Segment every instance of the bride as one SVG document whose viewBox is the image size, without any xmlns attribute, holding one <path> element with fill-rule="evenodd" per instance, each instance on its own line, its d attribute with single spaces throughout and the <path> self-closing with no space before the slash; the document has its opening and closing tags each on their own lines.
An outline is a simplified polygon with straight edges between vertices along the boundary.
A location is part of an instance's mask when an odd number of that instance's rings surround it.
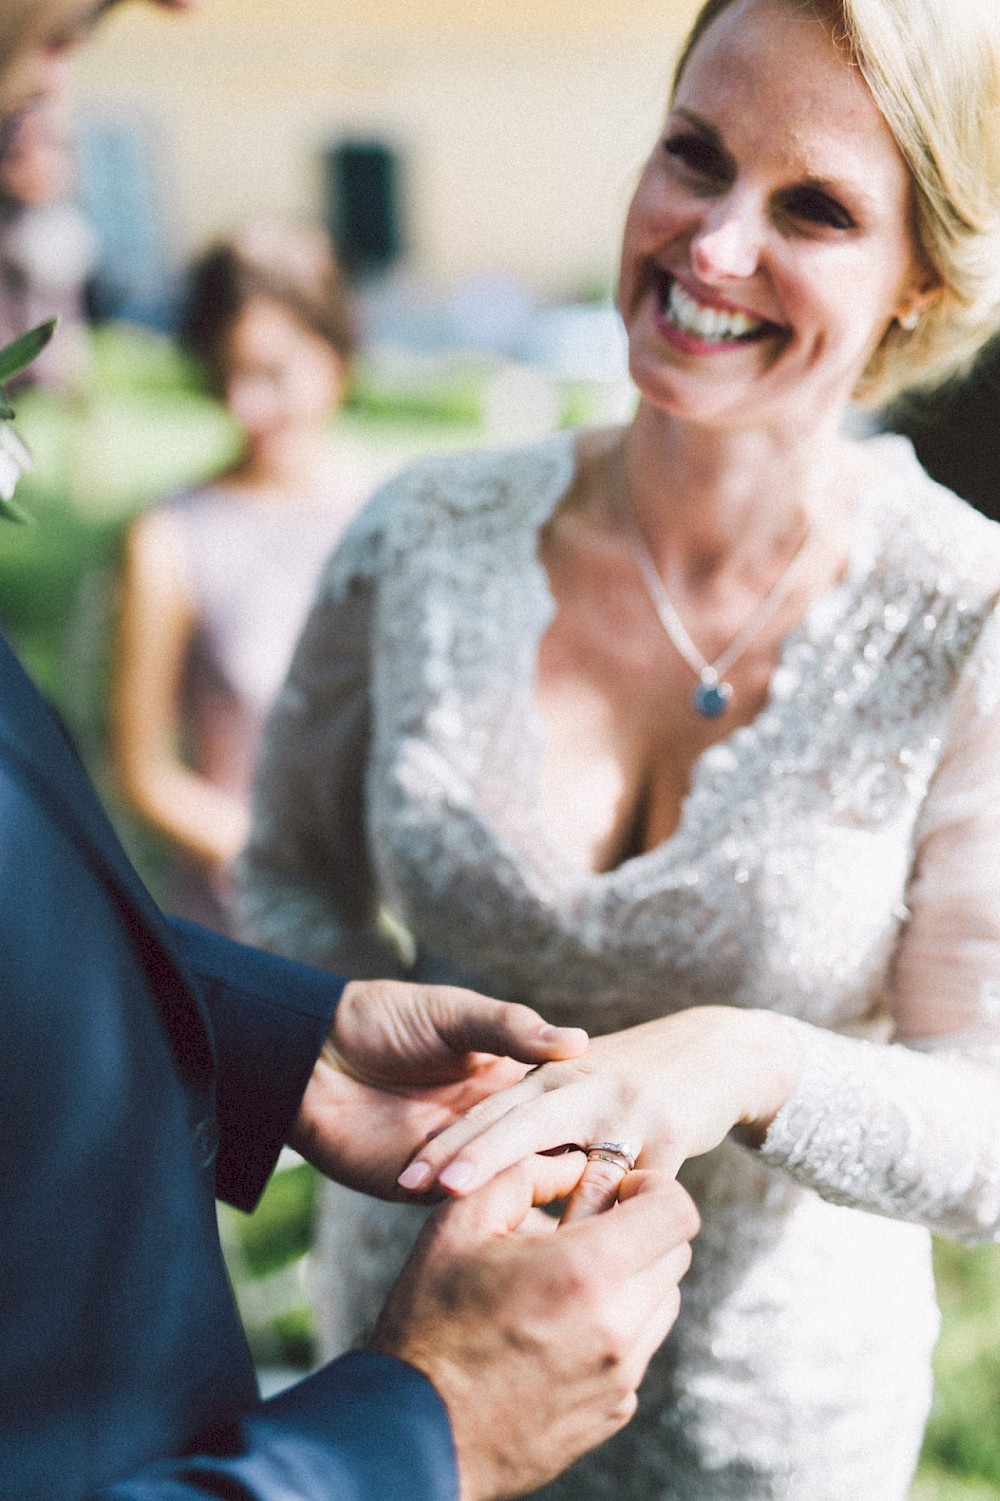
<svg viewBox="0 0 1000 1501">
<path fill-rule="evenodd" d="M 332 561 L 265 744 L 254 836 L 244 863 L 245 913 L 258 941 L 353 973 L 410 972 L 466 980 L 599 1034 L 578 1064 L 547 1066 L 429 1143 L 403 1175 L 403 1189 L 465 1191 L 519 1155 L 569 1142 L 609 1142 L 646 1161 L 679 1165 L 704 1219 L 679 1324 L 650 1369 L 634 1424 L 552 1487 L 552 1496 L 700 1501 L 903 1501 L 913 1471 L 930 1397 L 930 1354 L 937 1328 L 927 1229 L 968 1241 L 1000 1236 L 1000 620 L 1000 530 L 926 478 L 903 439 L 850 437 L 846 408 L 948 377 L 1000 324 L 1000 17 L 988 0 L 708 0 L 680 61 L 667 124 L 644 170 L 625 225 L 618 294 L 640 406 L 626 430 L 563 434 L 529 450 L 428 461 L 386 488 Z M 363 1328 L 421 1209 L 329 1198 L 321 1239 L 354 1280 L 325 1288 L 327 1327 L 349 1340 Z M 597 1195 L 610 1164 L 596 1156 L 578 1193 Z M 414 947 L 392 943 L 401 923 Z"/>
</svg>

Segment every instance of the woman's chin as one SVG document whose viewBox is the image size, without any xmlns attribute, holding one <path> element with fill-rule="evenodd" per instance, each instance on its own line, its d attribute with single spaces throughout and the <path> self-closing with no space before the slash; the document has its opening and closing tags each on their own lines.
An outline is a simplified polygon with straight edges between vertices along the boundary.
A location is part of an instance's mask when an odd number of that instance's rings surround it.
<svg viewBox="0 0 1000 1501">
<path fill-rule="evenodd" d="M 642 403 L 676 419 L 695 424 L 717 425 L 729 422 L 744 427 L 761 400 L 757 379 L 724 377 L 718 372 L 687 372 L 664 366 L 662 362 L 649 362 L 637 359 L 630 366 L 631 377 L 638 390 Z"/>
</svg>

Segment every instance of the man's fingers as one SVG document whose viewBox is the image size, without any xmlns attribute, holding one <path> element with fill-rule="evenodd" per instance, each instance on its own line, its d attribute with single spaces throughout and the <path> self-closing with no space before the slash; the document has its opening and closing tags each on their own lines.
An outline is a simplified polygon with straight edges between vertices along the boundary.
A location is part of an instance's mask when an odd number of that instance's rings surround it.
<svg viewBox="0 0 1000 1501">
<path fill-rule="evenodd" d="M 628 1379 L 638 1386 L 650 1361 L 664 1341 L 675 1323 L 683 1295 L 679 1286 L 690 1265 L 691 1247 L 686 1243 L 638 1276 L 629 1288 L 634 1307 L 641 1312 L 641 1320 L 634 1325 L 634 1337 L 628 1358 Z"/>
<path fill-rule="evenodd" d="M 574 1235 L 591 1255 L 601 1258 L 607 1277 L 624 1281 L 652 1266 L 693 1238 L 700 1227 L 700 1219 L 691 1198 L 676 1181 L 659 1172 L 639 1170 L 628 1174 L 619 1185 L 617 1206 L 610 1213 L 588 1217 L 565 1228 L 562 1233 Z"/>
<path fill-rule="evenodd" d="M 467 990 L 448 987 L 428 991 L 434 1019 L 441 1036 L 456 1053 L 480 1052 L 512 1057 L 522 1062 L 535 1063 L 578 1057 L 585 1051 L 589 1041 L 588 1034 L 581 1028 L 553 1026 L 531 1008 L 522 1004 L 497 1001 Z"/>
<path fill-rule="evenodd" d="M 603 1213 L 617 1203 L 620 1186 L 628 1173 L 627 1165 L 615 1163 L 599 1158 L 588 1159 L 584 1174 L 570 1198 L 560 1222 L 564 1225 Z"/>
<path fill-rule="evenodd" d="M 559 1221 L 551 1214 L 540 1208 L 532 1208 L 528 1215 L 519 1228 L 517 1233 L 524 1235 L 539 1236 L 547 1237 L 555 1234 L 559 1227 Z"/>
</svg>

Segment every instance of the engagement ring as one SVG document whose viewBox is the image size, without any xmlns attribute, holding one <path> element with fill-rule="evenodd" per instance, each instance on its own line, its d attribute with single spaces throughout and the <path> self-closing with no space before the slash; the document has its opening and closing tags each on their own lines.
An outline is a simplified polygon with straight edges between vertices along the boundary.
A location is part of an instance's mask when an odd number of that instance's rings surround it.
<svg viewBox="0 0 1000 1501">
<path fill-rule="evenodd" d="M 635 1169 L 636 1157 L 623 1142 L 601 1141 L 586 1147 L 588 1160 L 595 1160 L 604 1161 L 620 1167 L 627 1173 Z"/>
</svg>

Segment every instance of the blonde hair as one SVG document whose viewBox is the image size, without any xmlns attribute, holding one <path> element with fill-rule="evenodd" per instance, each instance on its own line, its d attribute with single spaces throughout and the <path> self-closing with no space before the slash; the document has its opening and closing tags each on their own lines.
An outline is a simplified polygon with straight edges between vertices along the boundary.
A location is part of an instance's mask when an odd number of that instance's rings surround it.
<svg viewBox="0 0 1000 1501">
<path fill-rule="evenodd" d="M 1000 330 L 1000 0 L 777 0 L 827 23 L 848 61 L 859 69 L 907 164 L 913 182 L 917 249 L 938 287 L 912 330 L 893 321 L 863 373 L 855 396 L 870 405 L 881 404 L 912 388 L 937 386 L 967 370 L 984 343 Z M 737 0 L 707 0 L 687 37 L 674 76 L 674 93 L 693 51 L 710 27 Z"/>
</svg>

